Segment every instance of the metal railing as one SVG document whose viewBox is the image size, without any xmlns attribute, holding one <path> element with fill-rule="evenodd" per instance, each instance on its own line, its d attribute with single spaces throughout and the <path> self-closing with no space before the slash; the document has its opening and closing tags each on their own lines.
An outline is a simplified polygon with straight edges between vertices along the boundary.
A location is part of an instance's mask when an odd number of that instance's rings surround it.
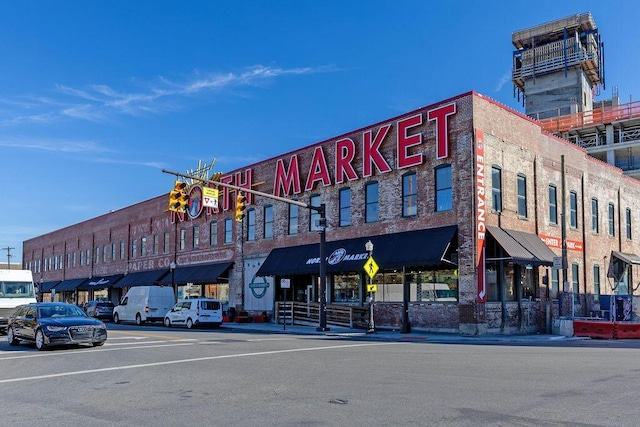
<svg viewBox="0 0 640 427">
<path fill-rule="evenodd" d="M 277 301 L 275 307 L 275 320 L 277 324 L 283 324 L 286 320 L 286 324 L 308 325 L 319 324 L 319 319 L 320 303 L 285 302 Z M 326 322 L 330 325 L 361 329 L 366 329 L 368 320 L 368 308 L 331 304 L 326 304 Z"/>
<path fill-rule="evenodd" d="M 538 120 L 544 130 L 553 133 L 559 133 L 571 130 L 600 125 L 636 118 L 640 118 L 640 101 L 637 101 L 612 107 L 605 107 L 595 110 L 587 111 Z"/>
</svg>

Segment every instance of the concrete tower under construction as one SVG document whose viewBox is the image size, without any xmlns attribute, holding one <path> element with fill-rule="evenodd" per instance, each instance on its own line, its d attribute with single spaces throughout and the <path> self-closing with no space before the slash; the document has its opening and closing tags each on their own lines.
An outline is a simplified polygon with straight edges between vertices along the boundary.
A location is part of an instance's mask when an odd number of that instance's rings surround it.
<svg viewBox="0 0 640 427">
<path fill-rule="evenodd" d="M 535 119 L 542 119 L 593 110 L 593 97 L 598 94 L 600 86 L 604 87 L 604 69 L 603 46 L 597 27 L 590 12 L 571 16 L 512 33 L 512 43 L 516 49 L 513 54 L 512 80 L 514 85 L 514 95 L 524 100 L 525 114 Z"/>
</svg>

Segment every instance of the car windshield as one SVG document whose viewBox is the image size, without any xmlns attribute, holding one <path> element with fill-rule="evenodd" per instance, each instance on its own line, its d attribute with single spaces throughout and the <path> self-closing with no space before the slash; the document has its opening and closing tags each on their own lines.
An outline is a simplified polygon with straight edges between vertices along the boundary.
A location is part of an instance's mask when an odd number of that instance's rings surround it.
<svg viewBox="0 0 640 427">
<path fill-rule="evenodd" d="M 39 317 L 44 318 L 50 318 L 73 317 L 83 317 L 85 316 L 81 309 L 73 305 L 66 305 L 61 304 L 57 305 L 50 305 L 39 307 Z"/>
</svg>

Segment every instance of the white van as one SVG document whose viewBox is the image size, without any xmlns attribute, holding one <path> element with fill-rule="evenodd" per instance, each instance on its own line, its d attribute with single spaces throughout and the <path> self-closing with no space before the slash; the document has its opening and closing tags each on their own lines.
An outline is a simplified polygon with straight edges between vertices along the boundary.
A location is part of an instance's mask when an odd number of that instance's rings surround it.
<svg viewBox="0 0 640 427">
<path fill-rule="evenodd" d="M 0 332 L 6 333 L 9 316 L 15 311 L 18 306 L 36 302 L 34 285 L 32 272 L 29 270 L 22 270 L 0 269 Z"/>
<path fill-rule="evenodd" d="M 129 289 L 118 305 L 114 308 L 113 317 L 115 323 L 134 321 L 136 324 L 140 325 L 146 322 L 162 322 L 166 314 L 176 302 L 173 288 L 162 286 L 137 286 Z"/>
<path fill-rule="evenodd" d="M 170 311 L 166 313 L 163 324 L 167 327 L 182 325 L 190 329 L 196 326 L 208 326 L 219 327 L 222 323 L 222 304 L 219 300 L 211 298 L 193 298 L 195 299 L 179 300 Z"/>
</svg>

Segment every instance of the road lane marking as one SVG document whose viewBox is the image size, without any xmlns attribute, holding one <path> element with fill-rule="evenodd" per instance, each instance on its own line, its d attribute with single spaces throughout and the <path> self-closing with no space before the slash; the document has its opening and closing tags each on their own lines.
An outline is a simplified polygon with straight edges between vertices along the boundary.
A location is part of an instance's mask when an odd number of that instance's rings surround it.
<svg viewBox="0 0 640 427">
<path fill-rule="evenodd" d="M 311 351 L 334 350 L 361 347 L 391 345 L 406 345 L 405 343 L 393 342 L 385 342 L 383 343 L 365 343 L 338 345 L 322 347 L 316 347 L 297 349 L 289 349 L 225 355 L 212 356 L 186 359 L 181 359 L 168 361 L 113 367 L 59 373 L 9 379 L 0 380 L 0 384 L 30 381 L 72 376 L 115 371 L 153 367 L 168 365 L 206 361 L 247 357 L 252 357 L 279 354 Z M 194 345 L 194 343 L 185 343 L 180 345 Z M 149 348 L 141 346 L 137 348 Z"/>
</svg>

